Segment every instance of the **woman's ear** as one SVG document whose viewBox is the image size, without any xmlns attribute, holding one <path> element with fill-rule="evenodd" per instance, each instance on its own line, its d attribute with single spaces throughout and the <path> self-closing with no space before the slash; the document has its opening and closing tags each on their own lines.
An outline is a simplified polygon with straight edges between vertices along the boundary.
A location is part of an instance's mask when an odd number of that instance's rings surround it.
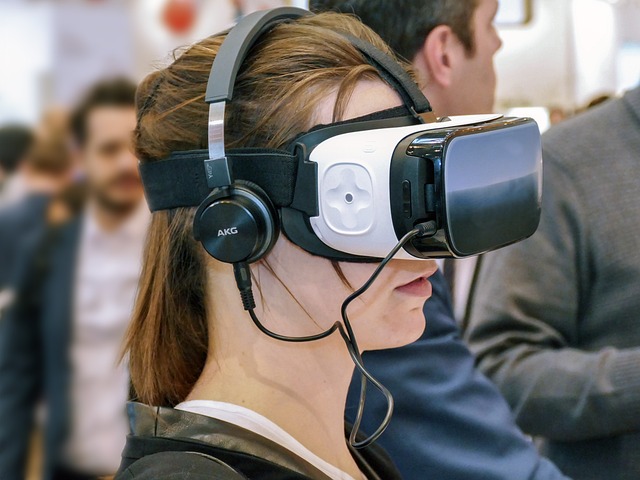
<svg viewBox="0 0 640 480">
<path fill-rule="evenodd" d="M 448 25 L 440 25 L 435 28 L 426 36 L 423 44 L 416 56 L 414 63 L 418 68 L 426 70 L 426 78 L 429 83 L 434 83 L 443 88 L 451 86 L 453 80 L 454 70 L 459 52 L 463 47 L 455 34 Z"/>
</svg>

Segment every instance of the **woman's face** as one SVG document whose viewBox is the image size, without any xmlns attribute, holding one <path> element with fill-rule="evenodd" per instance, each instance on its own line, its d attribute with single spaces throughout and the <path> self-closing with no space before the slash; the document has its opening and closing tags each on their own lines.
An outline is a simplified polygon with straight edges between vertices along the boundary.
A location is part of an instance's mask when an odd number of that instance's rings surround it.
<svg viewBox="0 0 640 480">
<path fill-rule="evenodd" d="M 264 265 L 258 267 L 255 271 L 262 296 L 264 324 L 278 333 L 293 336 L 311 335 L 325 330 L 340 319 L 340 308 L 343 301 L 353 290 L 345 285 L 336 272 L 330 260 L 308 254 L 281 235 L 274 248 L 266 259 L 272 274 Z M 369 290 L 350 305 L 348 313 L 361 349 L 366 350 L 389 348 L 404 345 L 417 339 L 424 332 L 425 324 L 422 308 L 425 301 L 431 294 L 431 286 L 426 279 L 437 270 L 436 261 L 393 260 L 385 268 Z M 343 120 L 354 118 L 400 105 L 401 101 L 396 92 L 381 81 L 362 80 L 357 85 L 346 108 Z M 372 274 L 378 264 L 341 262 L 339 267 L 354 290 L 360 287 Z M 316 111 L 317 124 L 331 123 L 336 97 L 326 99 Z"/>
</svg>

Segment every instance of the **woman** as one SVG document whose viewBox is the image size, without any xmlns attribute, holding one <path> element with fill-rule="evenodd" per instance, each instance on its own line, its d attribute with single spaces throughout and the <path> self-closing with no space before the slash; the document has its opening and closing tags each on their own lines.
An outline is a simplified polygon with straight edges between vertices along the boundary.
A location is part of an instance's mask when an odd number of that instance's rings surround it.
<svg viewBox="0 0 640 480">
<path fill-rule="evenodd" d="M 398 477 L 391 464 L 381 452 L 361 453 L 349 448 L 345 438 L 343 418 L 347 392 L 354 366 L 343 340 L 337 333 L 318 342 L 297 344 L 278 341 L 259 332 L 243 309 L 231 265 L 213 260 L 192 237 L 194 209 L 183 208 L 153 213 L 136 308 L 126 345 L 133 385 L 142 403 L 172 408 L 151 411 L 140 405 L 130 407 L 135 436 L 128 438 L 120 478 L 186 478 L 183 464 L 193 473 L 202 467 L 208 478 L 236 478 L 220 460 L 248 478 L 313 478 L 352 479 Z M 300 133 L 320 124 L 355 118 L 401 105 L 401 99 L 342 33 L 362 39 L 389 53 L 389 49 L 373 32 L 352 17 L 324 13 L 278 25 L 258 42 L 240 71 L 235 87 L 234 100 L 227 105 L 226 146 L 283 148 Z M 373 274 L 376 264 L 338 263 L 308 254 L 281 235 L 266 258 L 250 266 L 257 294 L 256 315 L 269 330 L 293 337 L 324 332 L 340 318 L 342 301 Z M 163 159 L 172 152 L 207 148 L 207 106 L 203 99 L 211 64 L 225 36 L 217 34 L 192 46 L 167 68 L 151 75 L 140 87 L 135 149 L 140 159 Z M 349 315 L 360 347 L 364 350 L 398 347 L 416 340 L 425 329 L 422 305 L 431 292 L 426 278 L 436 271 L 435 261 L 392 261 L 365 294 L 349 306 Z M 186 455 L 159 454 L 172 440 L 176 450 L 198 452 L 185 461 Z"/>
</svg>

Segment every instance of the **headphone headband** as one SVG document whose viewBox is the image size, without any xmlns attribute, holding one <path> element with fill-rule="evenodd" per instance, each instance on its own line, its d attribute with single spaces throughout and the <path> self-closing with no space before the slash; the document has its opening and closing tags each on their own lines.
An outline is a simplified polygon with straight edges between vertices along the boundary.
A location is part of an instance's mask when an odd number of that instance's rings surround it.
<svg viewBox="0 0 640 480">
<path fill-rule="evenodd" d="M 209 105 L 208 139 L 209 159 L 226 159 L 224 137 L 225 131 L 224 122 L 226 102 L 232 100 L 234 87 L 239 69 L 245 60 L 250 49 L 264 33 L 274 25 L 284 20 L 297 18 L 312 14 L 306 10 L 288 7 L 255 12 L 241 19 L 236 26 L 231 29 L 222 44 L 212 64 L 205 95 L 205 100 Z M 214 188 L 214 184 L 208 181 L 209 187 Z"/>
<path fill-rule="evenodd" d="M 209 104 L 219 102 L 231 101 L 233 97 L 234 86 L 238 72 L 245 60 L 251 48 L 265 32 L 281 21 L 311 15 L 309 11 L 303 9 L 291 7 L 285 7 L 255 12 L 248 15 L 239 21 L 237 25 L 230 30 L 222 44 L 213 62 L 206 89 L 205 101 Z"/>
</svg>

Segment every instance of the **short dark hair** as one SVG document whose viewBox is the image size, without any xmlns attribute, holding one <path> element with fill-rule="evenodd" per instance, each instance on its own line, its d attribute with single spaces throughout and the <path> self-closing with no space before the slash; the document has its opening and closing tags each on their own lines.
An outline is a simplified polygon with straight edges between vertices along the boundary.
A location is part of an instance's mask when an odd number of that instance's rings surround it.
<svg viewBox="0 0 640 480">
<path fill-rule="evenodd" d="M 0 167 L 5 173 L 9 174 L 13 173 L 24 158 L 32 146 L 34 141 L 34 135 L 31 129 L 26 126 L 15 124 L 0 127 Z"/>
<path fill-rule="evenodd" d="M 433 29 L 440 25 L 448 25 L 471 54 L 474 50 L 472 18 L 478 5 L 478 0 L 323 0 L 310 0 L 310 9 L 315 12 L 330 11 L 355 14 L 364 23 L 375 31 L 399 55 L 411 62 L 423 44 L 426 37 Z"/>
<path fill-rule="evenodd" d="M 102 107 L 130 107 L 135 108 L 135 100 L 136 84 L 125 78 L 116 78 L 102 81 L 94 85 L 81 100 L 73 111 L 71 116 L 70 123 L 71 132 L 74 138 L 79 145 L 84 145 L 87 139 L 87 119 L 91 112 L 96 109 Z"/>
</svg>

